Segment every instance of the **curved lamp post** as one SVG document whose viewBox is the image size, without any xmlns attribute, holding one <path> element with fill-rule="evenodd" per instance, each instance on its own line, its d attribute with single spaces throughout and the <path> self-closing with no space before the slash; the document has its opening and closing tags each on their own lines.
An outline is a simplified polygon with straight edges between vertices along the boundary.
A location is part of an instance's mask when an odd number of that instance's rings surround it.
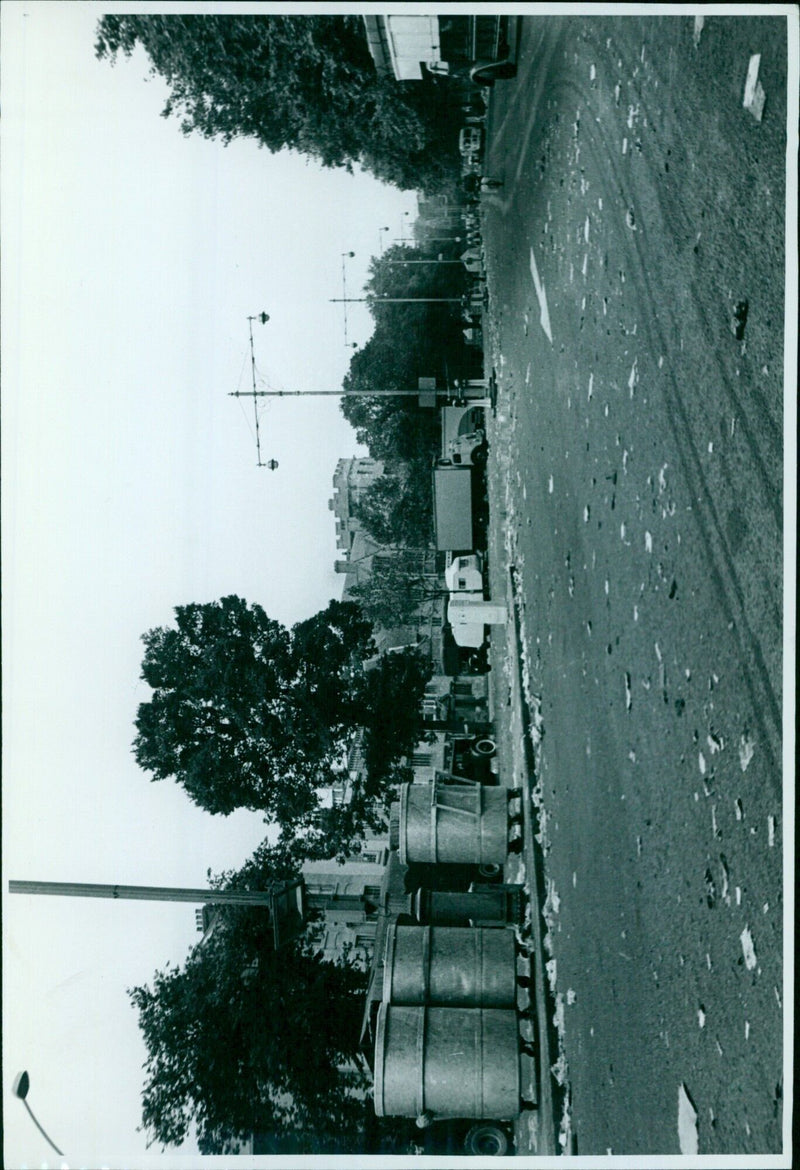
<svg viewBox="0 0 800 1170">
<path fill-rule="evenodd" d="M 62 1157 L 64 1156 L 62 1151 L 58 1149 L 46 1133 L 36 1118 L 26 1100 L 30 1085 L 30 1079 L 27 1071 L 23 1071 L 17 1075 L 14 1081 L 12 1089 L 14 1095 L 20 1099 L 25 1106 L 34 1123 L 52 1148 Z"/>
</svg>

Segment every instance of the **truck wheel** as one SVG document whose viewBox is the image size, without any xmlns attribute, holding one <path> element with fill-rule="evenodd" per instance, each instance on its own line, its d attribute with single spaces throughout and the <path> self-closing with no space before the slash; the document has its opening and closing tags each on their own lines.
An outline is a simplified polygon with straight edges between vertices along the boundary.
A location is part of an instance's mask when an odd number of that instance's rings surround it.
<svg viewBox="0 0 800 1170">
<path fill-rule="evenodd" d="M 480 866 L 478 871 L 480 876 L 488 881 L 496 881 L 501 875 L 502 871 L 500 865 L 495 863 L 488 863 Z"/>
<path fill-rule="evenodd" d="M 479 468 L 485 467 L 488 456 L 488 447 L 486 443 L 483 443 L 474 449 L 471 457 L 473 465 Z"/>
<path fill-rule="evenodd" d="M 465 1137 L 464 1146 L 465 1154 L 473 1156 L 502 1156 L 506 1155 L 509 1145 L 508 1137 L 504 1129 L 497 1125 L 489 1123 L 482 1123 L 471 1128 Z"/>
<path fill-rule="evenodd" d="M 491 737 L 482 737 L 475 742 L 472 747 L 472 754 L 479 757 L 486 758 L 492 758 L 496 753 L 496 743 Z"/>
</svg>

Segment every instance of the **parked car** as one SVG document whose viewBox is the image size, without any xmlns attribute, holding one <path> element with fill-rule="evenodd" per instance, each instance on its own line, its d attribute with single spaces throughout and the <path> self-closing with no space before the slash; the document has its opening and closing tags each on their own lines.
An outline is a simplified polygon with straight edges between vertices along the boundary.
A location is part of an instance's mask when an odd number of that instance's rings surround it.
<svg viewBox="0 0 800 1170">
<path fill-rule="evenodd" d="M 482 134 L 481 127 L 477 125 L 467 125 L 460 130 L 459 137 L 459 151 L 463 159 L 479 155 L 482 148 Z"/>
</svg>

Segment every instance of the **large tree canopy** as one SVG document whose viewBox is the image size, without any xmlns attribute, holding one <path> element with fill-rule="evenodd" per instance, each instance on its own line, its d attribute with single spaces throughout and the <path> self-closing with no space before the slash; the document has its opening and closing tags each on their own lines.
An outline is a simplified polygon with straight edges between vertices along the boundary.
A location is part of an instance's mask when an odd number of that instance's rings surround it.
<svg viewBox="0 0 800 1170">
<path fill-rule="evenodd" d="M 368 740 L 386 735 L 386 752 L 399 756 L 414 745 L 391 731 L 397 725 L 422 731 L 420 701 L 429 669 L 411 654 L 405 675 L 393 661 L 366 675 L 362 664 L 374 650 L 370 625 L 357 603 L 332 601 L 326 609 L 288 631 L 261 608 L 233 595 L 215 602 L 175 607 L 175 626 L 154 628 L 143 635 L 142 679 L 152 688 L 152 697 L 138 707 L 134 752 L 138 763 L 157 780 L 174 777 L 197 804 L 211 812 L 227 814 L 239 806 L 258 810 L 285 829 L 289 838 L 301 826 L 313 826 L 319 818 L 318 790 L 342 778 L 352 737 L 362 727 Z M 357 824 L 337 825 L 335 852 L 343 848 L 343 830 L 357 832 Z M 370 788 L 370 796 L 381 797 L 383 763 Z M 324 835 L 312 838 L 315 850 L 324 848 Z"/>
<path fill-rule="evenodd" d="M 364 749 L 370 786 L 396 782 L 395 766 L 401 757 L 408 757 L 425 735 L 420 713 L 425 686 L 432 673 L 431 661 L 422 653 L 411 647 L 405 650 L 383 654 L 369 673 L 368 702 L 363 721 L 365 726 Z M 405 696 L 412 696 L 412 702 L 402 701 Z"/>
<path fill-rule="evenodd" d="M 354 680 L 358 664 L 372 646 L 369 627 L 355 604 L 336 602 L 290 633 L 261 608 L 233 595 L 216 602 L 175 607 L 175 625 L 145 632 L 142 678 L 153 690 L 152 698 L 138 707 L 134 748 L 137 762 L 158 780 L 175 776 L 195 802 L 211 812 L 227 814 L 239 806 L 262 810 L 285 824 L 316 808 L 315 788 L 331 782 L 341 761 L 356 714 Z"/>
<path fill-rule="evenodd" d="M 119 53 L 129 56 L 140 43 L 149 57 L 153 72 L 160 74 L 171 88 L 163 116 L 178 115 L 183 133 L 198 132 L 208 138 L 220 138 L 226 143 L 240 136 L 252 137 L 273 152 L 289 147 L 315 158 L 326 166 L 362 165 L 385 180 L 406 188 L 447 182 L 458 165 L 456 124 L 448 121 L 458 110 L 452 91 L 433 79 L 409 88 L 377 75 L 368 48 L 362 20 L 359 16 L 199 15 L 113 15 L 103 16 L 97 25 L 96 55 L 114 62 Z"/>
<path fill-rule="evenodd" d="M 221 1139 L 231 1140 L 278 1127 L 349 1132 L 363 1119 L 365 1104 L 351 1093 L 364 1082 L 354 1063 L 349 1073 L 338 1068 L 355 1060 L 362 1011 L 365 974 L 344 963 L 330 963 L 312 951 L 312 941 L 304 937 L 274 951 L 267 915 L 250 908 L 227 907 L 219 910 L 215 928 L 191 953 L 182 967 L 156 972 L 152 984 L 129 989 L 147 1051 L 142 1106 L 143 1126 L 150 1139 L 165 1146 L 181 1143 L 194 1120 L 200 1143 L 217 1149 Z"/>
<path fill-rule="evenodd" d="M 294 626 L 291 633 L 292 664 L 306 708 L 314 713 L 318 722 L 337 727 L 351 726 L 358 722 L 360 710 L 358 686 L 362 661 L 374 648 L 371 623 L 357 604 L 332 600 L 325 610 Z"/>
</svg>

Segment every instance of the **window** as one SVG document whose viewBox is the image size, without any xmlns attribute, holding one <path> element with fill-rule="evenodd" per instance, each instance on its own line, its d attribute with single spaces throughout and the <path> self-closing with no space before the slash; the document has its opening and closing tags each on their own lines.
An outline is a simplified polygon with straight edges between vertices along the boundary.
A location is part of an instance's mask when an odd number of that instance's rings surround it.
<svg viewBox="0 0 800 1170">
<path fill-rule="evenodd" d="M 366 885 L 364 888 L 364 897 L 369 900 L 374 902 L 378 902 L 380 898 L 380 885 Z"/>
<path fill-rule="evenodd" d="M 363 851 L 361 854 L 361 860 L 368 863 L 373 863 L 377 862 L 378 858 L 376 851 Z"/>
<path fill-rule="evenodd" d="M 315 882 L 313 875 L 306 875 L 306 885 L 310 893 L 331 897 L 335 895 L 337 891 L 337 883 L 327 881 Z"/>
</svg>

